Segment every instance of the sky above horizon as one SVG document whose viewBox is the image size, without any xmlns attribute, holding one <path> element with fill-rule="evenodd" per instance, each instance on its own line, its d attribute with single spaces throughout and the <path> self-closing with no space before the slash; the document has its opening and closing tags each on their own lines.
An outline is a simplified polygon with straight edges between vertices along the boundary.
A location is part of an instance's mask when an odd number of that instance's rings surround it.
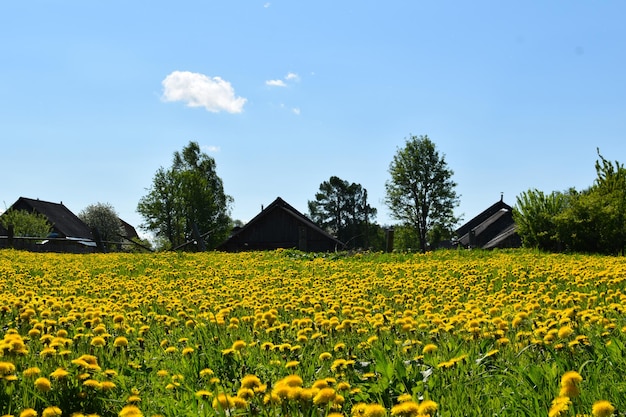
<svg viewBox="0 0 626 417">
<path fill-rule="evenodd" d="M 279 196 L 305 215 L 321 183 L 333 176 L 362 185 L 368 191 L 369 203 L 379 211 L 375 221 L 384 226 L 395 223 L 384 203 L 389 164 L 410 135 L 428 135 L 453 171 L 460 203 L 456 213 L 467 221 L 501 198 L 512 206 L 519 194 L 531 188 L 546 192 L 588 188 L 594 182 L 597 148 L 607 160 L 626 162 L 626 5 L 620 1 L 432 2 L 410 1 L 176 1 L 24 1 L 0 2 L 0 119 L 1 159 L 0 212 L 22 196 L 63 203 L 76 214 L 92 203 L 110 203 L 124 220 L 138 227 L 144 221 L 135 209 L 160 167 L 171 167 L 173 153 L 194 141 L 215 160 L 226 193 L 234 198 L 231 216 L 246 223 Z"/>
</svg>

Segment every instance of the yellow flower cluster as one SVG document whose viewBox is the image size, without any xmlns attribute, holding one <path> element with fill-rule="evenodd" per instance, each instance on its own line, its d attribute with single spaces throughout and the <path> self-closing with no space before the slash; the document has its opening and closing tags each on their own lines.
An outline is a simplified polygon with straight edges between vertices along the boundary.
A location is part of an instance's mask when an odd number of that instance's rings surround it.
<svg viewBox="0 0 626 417">
<path fill-rule="evenodd" d="M 470 375 L 489 375 L 480 398 L 493 395 L 497 413 L 515 406 L 514 401 L 486 391 L 516 384 L 506 379 L 517 362 L 522 371 L 547 358 L 558 358 L 557 365 L 579 370 L 585 362 L 586 377 L 601 385 L 600 371 L 592 373 L 598 356 L 620 362 L 626 334 L 626 264 L 622 258 L 546 255 L 528 251 L 492 252 L 445 251 L 423 255 L 367 254 L 352 257 L 292 255 L 287 251 L 231 254 L 222 253 L 98 254 L 85 256 L 27 253 L 2 249 L 0 253 L 0 414 L 48 415 L 115 414 L 127 417 L 173 412 L 180 404 L 192 404 L 190 413 L 198 416 L 207 411 L 241 415 L 258 413 L 265 408 L 277 408 L 269 414 L 326 414 L 374 417 L 452 415 L 467 397 L 450 395 L 447 388 L 475 384 Z M 560 368 L 563 377 L 558 395 L 542 399 L 543 414 L 548 407 L 552 416 L 566 415 L 579 397 L 582 381 L 579 375 Z M 609 416 L 624 405 L 602 401 L 588 405 L 594 416 Z M 72 404 L 73 409 L 48 409 L 56 404 Z M 609 388 L 599 386 L 597 393 L 611 393 Z M 443 397 L 424 400 L 431 392 Z"/>
</svg>

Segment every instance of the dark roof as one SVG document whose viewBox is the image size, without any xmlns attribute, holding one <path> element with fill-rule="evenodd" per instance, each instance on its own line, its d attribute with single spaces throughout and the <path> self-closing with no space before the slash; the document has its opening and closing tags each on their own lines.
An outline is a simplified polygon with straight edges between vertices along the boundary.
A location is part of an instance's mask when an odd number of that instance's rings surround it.
<svg viewBox="0 0 626 417">
<path fill-rule="evenodd" d="M 294 248 L 311 251 L 329 251 L 343 248 L 344 244 L 321 228 L 311 220 L 279 197 L 278 197 L 245 225 L 234 230 L 230 237 L 216 248 L 220 250 L 263 250 L 281 248 Z"/>
<path fill-rule="evenodd" d="M 491 249 L 497 247 L 517 247 L 521 242 L 516 233 L 517 228 L 514 222 L 512 214 L 512 207 L 505 203 L 501 199 L 492 205 L 459 228 L 456 232 L 460 245 L 467 247 L 480 247 L 486 249 Z"/>
<path fill-rule="evenodd" d="M 135 228 L 131 225 L 125 221 L 121 219 L 119 219 L 122 225 L 122 227 L 124 231 L 124 237 L 129 238 L 127 239 L 139 238 L 139 236 Z"/>
<path fill-rule="evenodd" d="M 16 210 L 24 210 L 41 214 L 45 216 L 52 226 L 53 232 L 60 237 L 66 237 L 88 239 L 92 239 L 91 231 L 88 226 L 66 207 L 61 203 L 57 203 L 49 202 L 37 199 L 32 199 L 21 197 L 9 208 Z"/>
</svg>

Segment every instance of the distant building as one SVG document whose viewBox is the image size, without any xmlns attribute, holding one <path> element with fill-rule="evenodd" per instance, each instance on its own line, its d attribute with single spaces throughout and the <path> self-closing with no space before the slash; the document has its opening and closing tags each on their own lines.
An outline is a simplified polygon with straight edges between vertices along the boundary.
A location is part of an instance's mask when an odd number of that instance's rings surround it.
<svg viewBox="0 0 626 417">
<path fill-rule="evenodd" d="M 272 250 L 280 248 L 290 248 L 312 252 L 326 252 L 344 249 L 344 244 L 321 228 L 279 197 L 256 216 L 245 225 L 234 230 L 230 237 L 215 249 L 230 252 L 258 250 Z"/>
<path fill-rule="evenodd" d="M 30 213 L 35 213 L 45 216 L 53 229 L 46 239 L 36 241 L 30 240 L 14 242 L 14 248 L 36 251 L 65 252 L 95 252 L 98 248 L 88 225 L 61 203 L 57 203 L 21 197 L 7 210 L 24 210 Z M 139 238 L 135 228 L 126 222 L 120 219 L 125 234 L 128 239 Z M 8 232 L 0 226 L 0 236 L 7 236 Z M 6 240 L 0 240 L 0 248 L 7 246 Z"/>
<path fill-rule="evenodd" d="M 52 230 L 47 239 L 35 242 L 31 241 L 16 240 L 13 245 L 18 249 L 23 249 L 37 251 L 66 252 L 92 252 L 96 250 L 96 246 L 89 228 L 86 224 L 65 206 L 61 203 L 56 203 L 35 199 L 20 197 L 8 210 L 23 210 L 32 213 L 36 213 L 44 216 L 51 225 Z M 0 247 L 6 245 L 6 242 L 2 241 Z M 6 234 L 7 230 L 2 233 Z"/>
<path fill-rule="evenodd" d="M 484 249 L 505 248 L 515 248 L 521 246 L 521 239 L 517 233 L 517 227 L 513 219 L 512 211 L 512 207 L 503 202 L 502 198 L 497 202 L 485 210 L 455 231 L 458 237 L 458 242 L 462 247 L 469 248 L 480 248 Z"/>
</svg>

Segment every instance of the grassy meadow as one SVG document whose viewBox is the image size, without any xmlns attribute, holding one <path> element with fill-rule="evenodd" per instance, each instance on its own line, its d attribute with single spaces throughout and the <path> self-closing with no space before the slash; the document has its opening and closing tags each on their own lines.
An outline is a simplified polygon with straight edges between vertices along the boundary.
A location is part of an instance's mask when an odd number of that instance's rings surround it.
<svg viewBox="0 0 626 417">
<path fill-rule="evenodd" d="M 39 254 L 6 250 L 0 251 L 0 416 L 264 416 L 364 416 L 626 416 L 626 258 L 542 254 L 530 251 L 444 251 L 426 254 L 313 255 L 290 251 L 230 254 L 218 253 L 99 254 L 91 255 Z"/>
</svg>

